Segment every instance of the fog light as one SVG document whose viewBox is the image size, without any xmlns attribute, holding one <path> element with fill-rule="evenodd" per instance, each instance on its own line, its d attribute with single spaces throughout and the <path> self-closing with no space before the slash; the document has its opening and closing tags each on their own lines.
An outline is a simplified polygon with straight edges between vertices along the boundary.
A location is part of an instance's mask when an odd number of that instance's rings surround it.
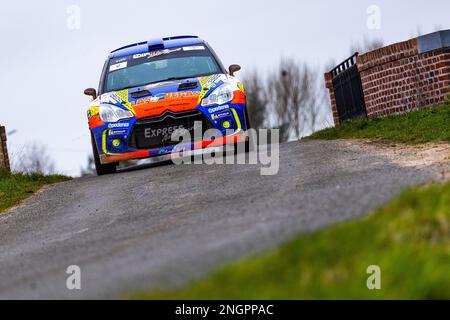
<svg viewBox="0 0 450 320">
<path fill-rule="evenodd" d="M 222 123 L 222 127 L 226 129 L 230 128 L 230 122 L 227 120 Z"/>
<path fill-rule="evenodd" d="M 112 141 L 112 145 L 115 147 L 121 146 L 120 145 L 120 140 L 119 139 L 115 139 Z"/>
</svg>

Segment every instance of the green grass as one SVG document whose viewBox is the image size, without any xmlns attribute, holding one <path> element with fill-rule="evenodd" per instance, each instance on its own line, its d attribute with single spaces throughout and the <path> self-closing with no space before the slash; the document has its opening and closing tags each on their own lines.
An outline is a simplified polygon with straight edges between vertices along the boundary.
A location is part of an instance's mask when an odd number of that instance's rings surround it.
<svg viewBox="0 0 450 320">
<path fill-rule="evenodd" d="M 245 259 L 227 266 L 179 291 L 166 292 L 162 291 L 151 291 L 135 294 L 129 298 L 136 299 L 450 299 L 450 184 L 416 188 L 406 191 L 391 203 L 368 216 L 359 220 L 347 222 L 313 233 L 299 236 L 276 250 L 263 255 Z M 381 290 L 368 290 L 366 284 L 368 276 L 366 270 L 369 265 L 378 265 L 381 269 Z"/>
<path fill-rule="evenodd" d="M 364 138 L 390 141 L 411 144 L 442 141 L 450 141 L 450 103 L 440 106 L 412 112 L 399 116 L 391 116 L 382 118 L 368 119 L 362 119 L 351 122 L 349 121 L 345 122 L 338 127 L 325 129 L 305 138 L 305 140 L 322 139 L 330 140 L 337 139 Z"/>
<path fill-rule="evenodd" d="M 0 169 L 0 213 L 4 211 L 4 210 L 17 204 L 40 189 L 43 185 L 69 180 L 69 177 L 58 175 L 44 175 L 35 173 L 29 174 L 15 173 L 11 173 L 5 170 Z"/>
</svg>

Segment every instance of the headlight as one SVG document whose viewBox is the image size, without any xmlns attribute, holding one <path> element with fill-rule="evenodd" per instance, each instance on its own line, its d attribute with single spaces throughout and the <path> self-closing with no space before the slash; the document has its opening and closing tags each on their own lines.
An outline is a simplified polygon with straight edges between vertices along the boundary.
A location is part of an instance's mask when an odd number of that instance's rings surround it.
<svg viewBox="0 0 450 320">
<path fill-rule="evenodd" d="M 226 103 L 232 100 L 233 98 L 233 88 L 228 84 L 223 84 L 212 92 L 210 95 L 202 100 L 202 106 L 219 105 Z"/>
<path fill-rule="evenodd" d="M 125 110 L 116 106 L 111 105 L 107 104 L 102 104 L 99 109 L 100 119 L 104 122 L 116 122 L 123 119 L 131 118 L 133 117 L 133 113 L 129 110 Z"/>
</svg>

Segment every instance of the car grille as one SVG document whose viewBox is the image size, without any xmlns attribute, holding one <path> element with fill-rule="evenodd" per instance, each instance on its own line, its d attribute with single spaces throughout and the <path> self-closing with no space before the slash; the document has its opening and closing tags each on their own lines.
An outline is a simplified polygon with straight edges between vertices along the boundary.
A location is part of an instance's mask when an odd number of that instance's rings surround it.
<svg viewBox="0 0 450 320">
<path fill-rule="evenodd" d="M 193 110 L 189 111 L 176 113 L 169 111 L 167 111 L 160 116 L 139 119 L 135 124 L 132 131 L 130 142 L 130 147 L 137 149 L 150 149 L 170 146 L 178 144 L 178 141 L 171 141 L 171 133 L 178 128 L 183 128 L 190 131 L 192 140 L 194 137 L 194 133 L 193 133 L 195 122 L 201 122 L 202 126 L 202 135 L 208 129 L 213 127 L 210 121 L 198 110 Z"/>
</svg>

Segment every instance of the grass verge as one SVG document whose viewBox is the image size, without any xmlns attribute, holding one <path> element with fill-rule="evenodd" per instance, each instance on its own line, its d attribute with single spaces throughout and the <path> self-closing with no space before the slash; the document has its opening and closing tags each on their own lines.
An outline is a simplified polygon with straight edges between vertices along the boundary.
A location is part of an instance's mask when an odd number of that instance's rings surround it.
<svg viewBox="0 0 450 320">
<path fill-rule="evenodd" d="M 305 140 L 324 139 L 328 140 L 339 139 L 359 138 L 376 139 L 411 144 L 442 141 L 450 141 L 450 103 L 444 105 L 432 108 L 423 109 L 398 116 L 391 116 L 382 118 L 368 119 L 361 119 L 351 122 L 349 121 L 345 122 L 338 127 L 321 130 L 308 137 L 304 138 Z"/>
<path fill-rule="evenodd" d="M 5 170 L 0 170 L 0 213 L 4 211 L 4 210 L 17 204 L 21 201 L 34 193 L 44 185 L 69 180 L 71 178 L 60 175 L 45 175 L 34 173 L 30 174 L 16 173 L 11 173 Z"/>
<path fill-rule="evenodd" d="M 406 191 L 385 207 L 362 219 L 341 224 L 313 233 L 299 236 L 276 250 L 260 256 L 249 258 L 222 268 L 204 279 L 195 282 L 179 292 L 150 291 L 132 295 L 130 299 L 450 299 L 450 184 L 414 188 Z M 369 265 L 378 265 L 381 269 L 381 290 L 368 290 L 366 283 L 369 276 L 366 271 Z"/>
</svg>

